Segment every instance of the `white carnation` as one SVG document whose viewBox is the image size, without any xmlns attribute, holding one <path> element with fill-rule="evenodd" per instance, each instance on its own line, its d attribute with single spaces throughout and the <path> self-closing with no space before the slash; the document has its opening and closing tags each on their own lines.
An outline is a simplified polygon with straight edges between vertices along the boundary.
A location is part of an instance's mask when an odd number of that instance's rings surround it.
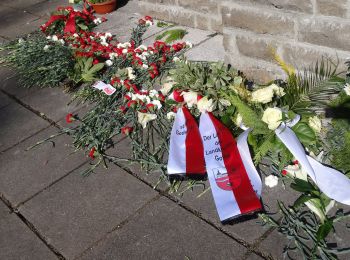
<svg viewBox="0 0 350 260">
<path fill-rule="evenodd" d="M 54 35 L 51 37 L 52 41 L 58 41 L 58 37 L 55 35 Z"/>
<path fill-rule="evenodd" d="M 45 51 L 46 51 L 51 47 L 49 45 L 45 45 L 43 49 Z"/>
<path fill-rule="evenodd" d="M 112 66 L 113 64 L 114 63 L 110 60 L 106 60 L 105 63 L 107 66 Z"/>
<path fill-rule="evenodd" d="M 282 120 L 282 111 L 278 108 L 274 107 L 276 108 L 267 108 L 264 112 L 262 119 L 262 121 L 268 124 L 268 128 L 272 130 L 273 130 L 277 129 L 280 124 Z"/>
<path fill-rule="evenodd" d="M 278 177 L 273 175 L 269 175 L 268 177 L 265 177 L 265 185 L 270 188 L 272 188 L 276 186 L 277 186 L 278 182 Z"/>
<path fill-rule="evenodd" d="M 172 112 L 168 112 L 167 115 L 167 119 L 170 120 L 174 119 L 176 115 L 176 113 Z"/>
<path fill-rule="evenodd" d="M 165 82 L 160 90 L 163 95 L 167 95 L 171 90 L 175 84 L 176 83 L 171 77 L 167 77 Z"/>
<path fill-rule="evenodd" d="M 158 108 L 156 109 L 161 109 L 162 107 L 162 105 L 160 101 L 158 100 L 154 100 L 150 103 L 156 106 Z"/>
</svg>

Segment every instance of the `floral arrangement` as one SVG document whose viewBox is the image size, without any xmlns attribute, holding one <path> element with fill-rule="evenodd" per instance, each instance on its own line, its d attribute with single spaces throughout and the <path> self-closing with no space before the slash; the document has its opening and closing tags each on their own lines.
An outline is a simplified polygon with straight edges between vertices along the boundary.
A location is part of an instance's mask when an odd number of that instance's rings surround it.
<svg viewBox="0 0 350 260">
<path fill-rule="evenodd" d="M 62 129 L 59 134 L 67 134 L 73 137 L 73 143 L 76 148 L 86 151 L 94 163 L 82 175 L 87 175 L 100 165 L 131 163 L 139 163 L 146 172 L 158 171 L 162 173 L 159 182 L 164 181 L 171 186 L 171 191 L 177 191 L 183 179 L 169 177 L 169 163 L 174 132 L 179 136 L 202 133 L 202 117 L 209 115 L 212 123 L 227 135 L 234 136 L 247 147 L 244 157 L 239 150 L 244 167 L 254 172 L 257 167 L 265 178 L 265 186 L 272 188 L 280 183 L 301 194 L 292 206 L 279 202 L 280 214 L 277 218 L 263 213 L 259 214 L 264 223 L 274 226 L 292 241 L 285 249 L 286 256 L 296 249 L 305 258 L 336 259 L 337 254 L 349 252 L 349 249 L 332 248 L 327 242 L 327 238 L 332 232 L 334 224 L 350 215 L 339 208 L 335 213 L 336 200 L 348 204 L 349 198 L 340 195 L 348 194 L 346 190 L 338 196 L 331 194 L 325 185 L 318 181 L 319 172 L 335 170 L 324 165 L 330 165 L 337 169 L 334 179 L 341 179 L 340 185 L 348 185 L 350 168 L 348 157 L 350 153 L 350 121 L 340 111 L 349 110 L 350 94 L 350 74 L 345 77 L 337 73 L 337 65 L 326 58 L 317 63 L 312 71 L 299 72 L 275 55 L 275 59 L 284 70 L 287 76 L 285 80 L 277 80 L 264 85 L 258 85 L 246 78 L 243 73 L 221 63 L 188 62 L 182 55 L 183 51 L 193 46 L 188 42 L 171 43 L 158 40 L 149 46 L 142 45 L 142 35 L 153 22 L 151 16 L 140 19 L 128 42 L 119 42 L 115 36 L 108 33 L 95 33 L 90 30 L 100 22 L 89 13 L 78 13 L 70 8 L 60 8 L 42 28 L 42 32 L 36 33 L 4 47 L 10 51 L 3 61 L 17 68 L 25 86 L 55 86 L 62 84 L 78 90 L 72 95 L 75 102 L 89 102 L 94 105 L 82 118 L 72 114 L 66 116 L 67 123 L 77 122 L 74 127 Z M 129 138 L 132 151 L 131 158 L 112 155 L 117 135 L 124 135 Z M 188 130 L 176 132 L 176 125 L 183 112 Z M 189 178 L 185 191 L 204 183 L 205 174 L 201 180 Z M 75 31 L 65 28 L 74 15 Z M 221 149 L 213 149 L 212 153 L 222 152 L 222 157 L 229 156 L 224 154 L 225 146 Z M 235 186 L 234 179 L 224 177 L 229 186 Z M 254 196 L 260 197 L 258 183 L 254 188 Z M 237 145 L 232 141 L 229 147 Z M 223 189 L 233 190 L 223 185 Z"/>
</svg>

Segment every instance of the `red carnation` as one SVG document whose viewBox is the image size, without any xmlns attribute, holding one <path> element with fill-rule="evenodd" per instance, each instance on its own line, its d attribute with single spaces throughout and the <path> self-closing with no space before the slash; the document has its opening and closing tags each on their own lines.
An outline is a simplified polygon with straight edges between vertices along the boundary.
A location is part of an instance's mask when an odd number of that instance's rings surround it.
<svg viewBox="0 0 350 260">
<path fill-rule="evenodd" d="M 72 123 L 74 120 L 75 119 L 72 113 L 70 113 L 66 115 L 66 122 L 68 123 Z"/>
<path fill-rule="evenodd" d="M 94 146 L 89 152 L 89 157 L 93 159 L 95 158 L 95 152 L 96 150 Z"/>
<path fill-rule="evenodd" d="M 125 114 L 127 110 L 127 108 L 125 106 L 121 106 L 119 109 L 121 112 Z"/>
<path fill-rule="evenodd" d="M 134 108 L 137 104 L 138 103 L 134 100 L 130 100 L 127 104 L 127 107 L 131 107 Z"/>
<path fill-rule="evenodd" d="M 298 160 L 294 160 L 293 163 L 294 165 L 298 165 L 299 164 Z"/>
<path fill-rule="evenodd" d="M 128 135 L 133 131 L 133 127 L 126 126 L 121 128 L 121 133 L 127 135 Z"/>
<path fill-rule="evenodd" d="M 94 66 L 95 65 L 99 63 L 99 60 L 98 59 L 94 59 L 93 62 Z"/>
<path fill-rule="evenodd" d="M 281 174 L 284 176 L 285 176 L 289 173 L 285 170 L 282 170 Z"/>
<path fill-rule="evenodd" d="M 151 104 L 147 104 L 146 106 L 149 111 L 153 111 L 155 106 L 154 104 L 150 103 Z"/>
<path fill-rule="evenodd" d="M 151 16 L 146 16 L 143 18 L 147 21 L 151 21 L 152 23 L 153 19 Z"/>
</svg>

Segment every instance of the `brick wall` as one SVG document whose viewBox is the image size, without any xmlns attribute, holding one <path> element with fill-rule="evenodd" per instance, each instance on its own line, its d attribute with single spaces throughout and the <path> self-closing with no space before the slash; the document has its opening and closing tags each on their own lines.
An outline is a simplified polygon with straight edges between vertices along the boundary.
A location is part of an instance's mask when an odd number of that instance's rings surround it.
<svg viewBox="0 0 350 260">
<path fill-rule="evenodd" d="M 275 65 L 271 56 L 270 47 L 275 48 L 280 56 L 286 61 L 298 67 L 308 67 L 311 63 L 324 56 L 338 60 L 343 64 L 346 58 L 350 57 L 350 0 L 234 0 L 228 1 L 218 0 L 140 0 L 139 4 L 144 13 L 163 20 L 175 22 L 187 26 L 219 32 L 223 34 L 223 43 L 226 53 L 225 61 L 242 70 L 249 76 L 263 81 L 267 81 L 283 75 L 279 67 Z"/>
</svg>

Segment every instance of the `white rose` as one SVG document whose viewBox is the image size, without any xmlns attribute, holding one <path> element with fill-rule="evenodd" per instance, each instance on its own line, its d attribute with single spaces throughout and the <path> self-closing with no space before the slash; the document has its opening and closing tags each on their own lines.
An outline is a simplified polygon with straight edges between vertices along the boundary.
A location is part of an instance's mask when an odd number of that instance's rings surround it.
<svg viewBox="0 0 350 260">
<path fill-rule="evenodd" d="M 79 36 L 77 35 L 79 34 L 75 33 L 73 35 L 75 38 Z"/>
<path fill-rule="evenodd" d="M 174 119 L 176 115 L 176 113 L 172 112 L 168 112 L 167 115 L 167 119 L 170 120 Z"/>
<path fill-rule="evenodd" d="M 321 132 L 322 124 L 320 119 L 316 116 L 312 117 L 310 117 L 308 123 L 311 128 L 317 133 L 320 133 Z"/>
<path fill-rule="evenodd" d="M 344 87 L 344 90 L 347 95 L 350 95 L 350 84 L 347 83 Z"/>
<path fill-rule="evenodd" d="M 268 128 L 272 130 L 275 130 L 280 124 L 282 120 L 282 111 L 278 108 L 267 108 L 264 112 L 262 119 L 262 121 L 268 124 Z"/>
<path fill-rule="evenodd" d="M 151 98 L 156 97 L 158 97 L 158 91 L 154 89 L 153 89 L 149 91 L 149 95 Z"/>
<path fill-rule="evenodd" d="M 113 64 L 114 63 L 110 60 L 106 60 L 108 61 L 105 61 L 105 64 L 108 66 L 112 66 Z"/>
<path fill-rule="evenodd" d="M 281 97 L 285 95 L 284 89 L 275 84 L 271 84 L 271 85 L 267 87 L 270 88 L 271 88 L 276 96 L 277 96 Z"/>
<path fill-rule="evenodd" d="M 50 46 L 49 45 L 45 45 L 43 49 L 45 51 L 47 51 L 48 50 Z"/>
<path fill-rule="evenodd" d="M 269 175 L 268 177 L 265 177 L 265 185 L 269 187 L 269 188 L 273 188 L 273 187 L 277 186 L 278 182 L 278 177 L 273 175 Z"/>
<path fill-rule="evenodd" d="M 214 109 L 215 108 L 213 104 L 213 100 L 211 99 L 206 98 L 208 97 L 204 97 L 200 99 L 197 103 L 198 110 L 202 113 L 207 112 L 212 112 Z"/>
<path fill-rule="evenodd" d="M 147 69 L 149 68 L 149 66 L 145 64 L 142 64 L 142 68 Z"/>
<path fill-rule="evenodd" d="M 157 117 L 157 115 L 153 114 L 138 112 L 138 122 L 143 126 L 141 127 L 146 128 L 148 122 L 149 122 L 156 119 Z"/>
<path fill-rule="evenodd" d="M 131 80 L 133 80 L 137 77 L 133 74 L 134 72 L 134 71 L 131 67 L 127 67 L 126 69 L 128 74 L 128 78 Z"/>
<path fill-rule="evenodd" d="M 184 100 L 189 108 L 192 108 L 194 104 L 195 106 L 197 103 L 198 94 L 196 92 L 190 91 L 188 92 L 182 92 L 181 95 L 183 96 Z"/>
<path fill-rule="evenodd" d="M 124 54 L 125 54 L 129 51 L 127 49 L 123 49 L 122 52 Z"/>
<path fill-rule="evenodd" d="M 252 101 L 255 102 L 261 103 L 265 104 L 271 102 L 274 95 L 274 91 L 273 88 L 266 87 L 266 88 L 259 89 L 252 92 Z"/>
</svg>

